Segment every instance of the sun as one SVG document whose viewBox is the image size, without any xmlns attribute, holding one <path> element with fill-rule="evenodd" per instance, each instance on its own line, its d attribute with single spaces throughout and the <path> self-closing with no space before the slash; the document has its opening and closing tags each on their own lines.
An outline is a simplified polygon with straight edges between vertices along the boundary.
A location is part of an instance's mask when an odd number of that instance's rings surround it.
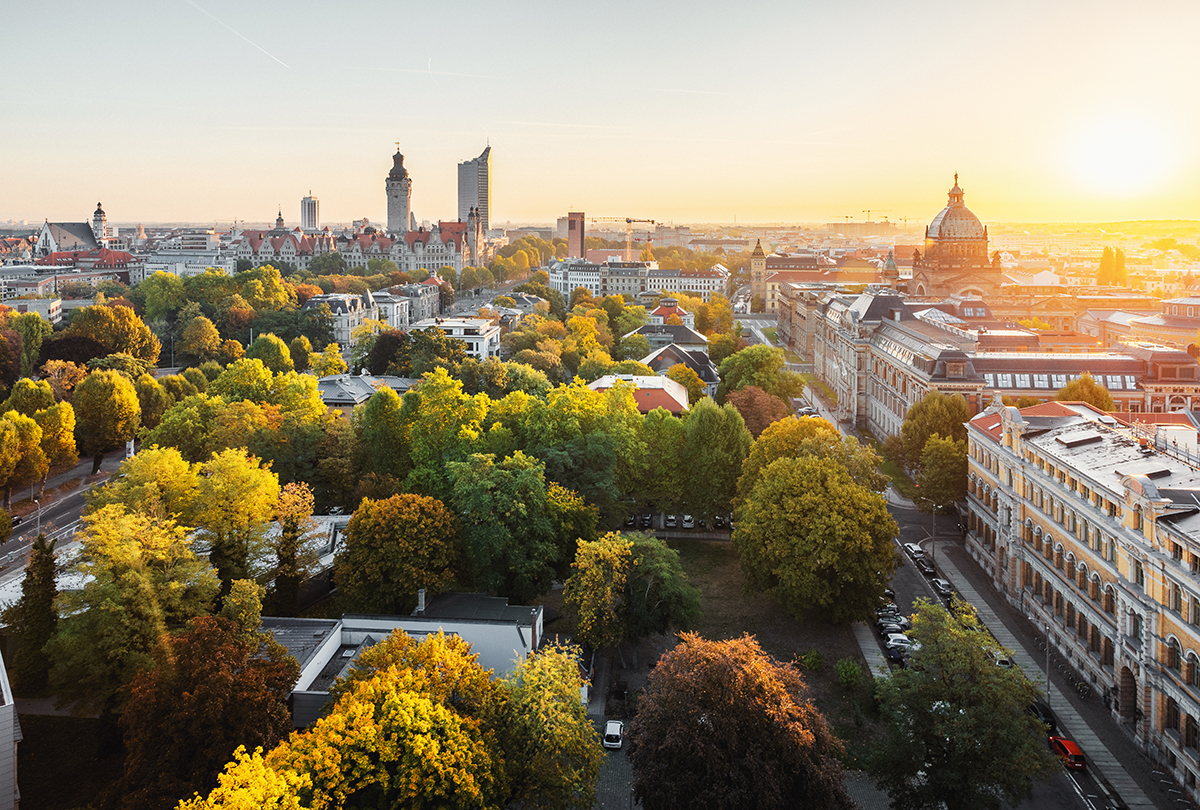
<svg viewBox="0 0 1200 810">
<path fill-rule="evenodd" d="M 1174 165 L 1175 161 L 1170 142 L 1165 133 L 1146 122 L 1129 120 L 1111 120 L 1101 123 L 1094 123 L 1074 140 L 1067 151 L 1072 170 L 1081 182 L 1095 192 L 1116 196 L 1126 196 L 1152 191 L 1160 185 Z"/>
</svg>

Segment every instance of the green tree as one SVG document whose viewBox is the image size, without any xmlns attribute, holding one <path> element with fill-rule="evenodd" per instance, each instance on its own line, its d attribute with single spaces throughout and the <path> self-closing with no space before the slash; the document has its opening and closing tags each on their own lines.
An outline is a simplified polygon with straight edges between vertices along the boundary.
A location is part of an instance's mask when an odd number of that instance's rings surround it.
<svg viewBox="0 0 1200 810">
<path fill-rule="evenodd" d="M 547 507 L 548 493 L 543 463 L 518 451 L 497 463 L 491 454 L 473 454 L 466 461 L 449 463 L 447 467 L 453 481 L 452 504 L 462 523 L 464 544 L 471 581 L 482 590 L 499 592 L 522 605 L 551 588 L 560 550 Z"/>
<path fill-rule="evenodd" d="M 166 632 L 181 625 L 189 618 L 207 613 L 219 587 L 210 565 L 194 554 L 185 529 L 173 523 L 126 511 L 123 506 L 114 503 L 84 517 L 81 561 L 76 570 L 84 584 L 81 590 L 60 594 L 61 620 L 46 648 L 52 663 L 50 680 L 61 705 L 72 705 L 75 712 L 85 714 L 100 712 L 102 720 L 113 721 L 125 698 L 127 686 L 139 670 L 150 666 Z"/>
<path fill-rule="evenodd" d="M 184 306 L 187 300 L 182 279 L 173 274 L 158 271 L 141 282 L 136 288 L 143 296 L 146 317 L 151 321 L 164 321 L 169 319 Z"/>
<path fill-rule="evenodd" d="M 887 733 L 871 763 L 871 772 L 892 799 L 894 807 L 959 809 L 1016 807 L 1030 797 L 1033 780 L 1049 780 L 1061 767 L 1042 741 L 1045 730 L 1026 709 L 1038 695 L 1038 688 L 1018 670 L 996 666 L 993 654 L 999 647 L 967 603 L 957 602 L 954 614 L 920 599 L 915 606 L 911 635 L 923 648 L 912 654 L 913 666 L 895 671 L 878 683 L 877 691 Z"/>
<path fill-rule="evenodd" d="M 473 442 L 479 436 L 490 402 L 485 395 L 468 396 L 463 392 L 461 383 L 451 378 L 445 369 L 439 368 L 427 376 L 419 388 L 406 394 L 403 400 L 401 419 L 409 425 L 409 445 L 413 468 L 406 481 L 407 489 L 436 497 L 443 496 L 449 500 L 450 482 L 448 475 L 449 463 L 463 459 L 469 454 Z"/>
<path fill-rule="evenodd" d="M 70 325 L 65 331 L 64 335 L 85 337 L 97 341 L 105 350 L 105 354 L 126 353 L 152 366 L 157 362 L 161 348 L 159 340 L 129 306 L 92 306 L 79 309 L 72 316 Z"/>
<path fill-rule="evenodd" d="M 898 529 L 881 496 L 855 484 L 845 468 L 830 458 L 780 458 L 765 467 L 738 511 L 738 522 L 733 538 L 748 585 L 765 592 L 798 618 L 810 610 L 837 624 L 868 617 L 876 607 L 895 567 L 893 539 Z"/>
<path fill-rule="evenodd" d="M 200 477 L 194 509 L 196 525 L 210 545 L 209 558 L 225 591 L 234 580 L 248 578 L 250 560 L 261 546 L 280 494 L 279 480 L 277 475 L 244 450 L 231 448 L 215 454 L 200 466 Z"/>
<path fill-rule="evenodd" d="M 364 403 L 356 408 L 353 414 L 353 423 L 361 442 L 362 464 L 365 472 L 402 479 L 411 470 L 411 460 L 407 451 L 408 443 L 408 421 L 402 413 L 404 403 L 394 389 L 384 386 L 379 389 Z"/>
<path fill-rule="evenodd" d="M 221 352 L 222 345 L 221 336 L 213 322 L 204 316 L 197 316 L 187 323 L 176 346 L 176 352 L 180 360 L 197 364 L 203 363 L 217 358 Z"/>
<path fill-rule="evenodd" d="M 627 580 L 632 564 L 632 542 L 618 534 L 610 533 L 594 542 L 580 544 L 572 567 L 573 573 L 565 582 L 564 599 L 566 607 L 576 619 L 576 636 L 583 644 L 596 649 L 618 648 L 625 637 L 627 602 Z"/>
<path fill-rule="evenodd" d="M 402 494 L 383 500 L 364 499 L 349 523 L 344 550 L 338 555 L 335 577 L 336 585 L 353 610 L 404 616 L 416 606 L 418 589 L 425 588 L 430 597 L 442 592 L 455 580 L 461 557 L 458 520 L 440 501 L 425 496 Z"/>
<path fill-rule="evenodd" d="M 685 421 L 684 443 L 680 451 L 681 479 L 683 490 L 683 507 L 693 514 L 723 513 L 728 511 L 737 492 L 738 476 L 743 463 L 750 451 L 753 440 L 740 414 L 733 405 L 718 406 L 711 398 L 704 398 L 691 409 Z"/>
<path fill-rule="evenodd" d="M 751 636 L 713 642 L 685 632 L 678 645 L 664 655 L 651 673 L 628 734 L 634 795 L 647 810 L 683 810 L 696 807 L 819 808 L 849 810 L 855 806 L 845 793 L 838 756 L 842 748 L 810 698 L 800 672 L 792 665 L 774 661 Z"/>
<path fill-rule="evenodd" d="M 239 746 L 271 748 L 287 738 L 292 726 L 287 700 L 300 670 L 298 663 L 268 634 L 245 637 L 234 620 L 209 616 L 194 617 L 186 631 L 170 639 L 154 667 L 140 671 L 130 686 L 130 698 L 121 719 L 126 751 L 125 769 L 114 789 L 116 805 L 124 810 L 170 807 L 182 797 L 214 788 L 218 773 Z"/>
<path fill-rule="evenodd" d="M 709 356 L 712 362 L 720 366 L 726 358 L 745 348 L 744 342 L 738 336 L 731 333 L 726 332 L 717 335 L 709 341 Z"/>
<path fill-rule="evenodd" d="M 294 365 L 287 344 L 274 334 L 268 333 L 257 336 L 246 352 L 246 359 L 259 359 L 271 372 L 280 373 L 294 370 Z"/>
<path fill-rule="evenodd" d="M 917 504 L 921 511 L 932 514 L 966 498 L 967 490 L 968 462 L 965 443 L 934 434 L 927 441 L 921 457 L 920 471 L 917 478 L 918 496 Z"/>
<path fill-rule="evenodd" d="M 769 425 L 756 440 L 744 464 L 738 483 L 738 500 L 743 502 L 760 479 L 762 471 L 772 462 L 780 458 L 812 457 L 833 459 L 843 466 L 858 485 L 875 492 L 883 492 L 888 480 L 877 471 L 880 459 L 873 449 L 860 443 L 853 437 L 843 437 L 837 429 L 826 420 L 817 418 L 798 419 L 783 419 Z"/>
<path fill-rule="evenodd" d="M 1064 402 L 1083 402 L 1091 405 L 1101 411 L 1114 411 L 1116 407 L 1113 399 L 1108 390 L 1094 379 L 1090 373 L 1084 371 L 1082 375 L 1073 379 L 1057 392 L 1054 400 Z"/>
<path fill-rule="evenodd" d="M 93 456 L 93 474 L 98 473 L 106 451 L 134 438 L 140 425 L 140 408 L 134 384 L 126 377 L 117 371 L 93 371 L 76 386 L 72 398 L 72 403 L 77 415 L 77 424 L 83 452 Z"/>
<path fill-rule="evenodd" d="M 276 509 L 276 519 L 279 524 L 279 533 L 273 540 L 276 562 L 275 574 L 272 581 L 270 598 L 271 616 L 294 616 L 298 614 L 300 587 L 305 577 L 315 569 L 317 561 L 314 554 L 308 549 L 308 541 L 316 529 L 316 523 L 312 519 L 314 508 L 314 496 L 308 483 L 288 483 L 282 489 Z"/>
<path fill-rule="evenodd" d="M 717 394 L 717 400 L 722 403 L 729 392 L 751 385 L 757 386 L 767 393 L 787 401 L 794 397 L 799 396 L 803 389 L 803 381 L 799 375 L 786 369 L 784 355 L 781 349 L 760 344 L 745 348 L 725 358 L 719 365 L 721 380 Z"/>
<path fill-rule="evenodd" d="M 38 695 L 46 688 L 51 662 L 44 647 L 57 630 L 58 615 L 54 605 L 57 594 L 54 542 L 41 533 L 34 541 L 21 585 L 21 598 L 4 611 L 3 618 L 10 631 L 20 640 L 13 662 L 13 688 L 23 696 Z"/>
<path fill-rule="evenodd" d="M 142 374 L 135 383 L 135 390 L 138 398 L 142 424 L 147 429 L 152 429 L 158 425 L 167 408 L 173 404 L 172 398 L 153 376 L 147 374 Z"/>
<path fill-rule="evenodd" d="M 308 370 L 310 366 L 310 357 L 313 353 L 313 348 L 308 337 L 301 335 L 292 339 L 289 344 L 289 350 L 296 371 L 302 372 Z"/>
<path fill-rule="evenodd" d="M 909 408 L 901 427 L 905 458 L 908 466 L 915 466 L 919 463 L 926 441 L 934 434 L 966 442 L 966 423 L 970 418 L 970 409 L 965 399 L 959 394 L 946 394 L 933 390 L 926 393 L 922 399 Z"/>
<path fill-rule="evenodd" d="M 21 340 L 20 365 L 20 374 L 25 377 L 32 375 L 36 367 L 44 340 L 53 333 L 53 328 L 49 322 L 39 314 L 34 312 L 9 314 L 5 327 L 19 333 Z"/>
<path fill-rule="evenodd" d="M 683 489 L 682 480 L 684 473 L 681 467 L 681 458 L 686 435 L 685 423 L 663 408 L 657 408 L 645 416 L 642 433 L 646 457 L 638 466 L 641 473 L 636 488 L 640 495 L 659 510 L 673 509 Z"/>
<path fill-rule="evenodd" d="M 595 786 L 604 757 L 599 737 L 580 700 L 581 681 L 576 652 L 545 645 L 537 653 L 521 660 L 502 682 L 507 695 L 503 721 L 508 777 L 513 787 L 510 801 L 533 810 L 588 810 L 595 806 Z"/>
<path fill-rule="evenodd" d="M 44 380 L 35 381 L 27 378 L 18 379 L 12 388 L 9 397 L 0 408 L 0 412 L 14 410 L 28 416 L 33 416 L 37 411 L 54 406 L 55 398 L 53 390 L 48 382 Z"/>
<path fill-rule="evenodd" d="M 152 364 L 123 352 L 106 355 L 88 360 L 86 366 L 89 370 L 114 370 L 125 374 L 131 381 L 146 373 Z"/>
<path fill-rule="evenodd" d="M 668 547 L 666 542 L 650 534 L 633 534 L 632 539 L 632 565 L 626 580 L 627 598 L 625 639 L 635 642 L 650 635 L 666 633 L 670 628 L 687 631 L 701 615 L 701 596 L 699 590 L 691 584 L 679 560 L 678 552 Z"/>
</svg>

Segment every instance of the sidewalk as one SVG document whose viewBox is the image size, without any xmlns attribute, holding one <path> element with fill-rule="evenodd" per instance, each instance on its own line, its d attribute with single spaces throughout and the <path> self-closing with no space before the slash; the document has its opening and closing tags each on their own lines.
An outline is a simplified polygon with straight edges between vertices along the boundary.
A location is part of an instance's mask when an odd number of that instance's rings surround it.
<svg viewBox="0 0 1200 810">
<path fill-rule="evenodd" d="M 1107 717 L 1098 697 L 1093 696 L 1088 703 L 1083 701 L 1072 691 L 1070 695 L 1063 690 L 1060 675 L 1054 673 L 1050 687 L 1050 706 L 1064 735 L 1076 741 L 1122 802 L 1132 810 L 1177 806 L 1160 783 L 1152 765 L 1114 722 Z M 979 617 L 1001 644 L 1012 652 L 1015 663 L 1036 683 L 1045 684 L 1044 656 L 1034 643 L 1038 636 L 1026 619 L 990 587 L 985 576 L 959 542 L 949 538 L 933 540 L 938 567 L 942 575 L 949 580 L 962 597 L 977 609 Z"/>
<path fill-rule="evenodd" d="M 124 449 L 107 453 L 102 463 L 100 473 L 95 476 L 91 475 L 93 457 L 81 458 L 74 467 L 49 477 L 45 485 L 46 497 L 42 498 L 41 508 L 46 509 L 56 500 L 77 490 L 78 486 L 66 492 L 57 492 L 58 488 L 78 478 L 80 486 L 86 486 L 104 480 L 115 472 L 125 459 Z M 25 518 L 35 516 L 38 508 L 34 501 L 37 496 L 37 485 L 13 491 L 11 513 Z"/>
</svg>

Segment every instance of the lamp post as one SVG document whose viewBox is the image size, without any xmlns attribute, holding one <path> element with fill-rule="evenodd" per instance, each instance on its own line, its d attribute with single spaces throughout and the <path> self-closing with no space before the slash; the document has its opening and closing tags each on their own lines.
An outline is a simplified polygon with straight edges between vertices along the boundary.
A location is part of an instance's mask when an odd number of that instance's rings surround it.
<svg viewBox="0 0 1200 810">
<path fill-rule="evenodd" d="M 37 506 L 37 534 L 40 535 L 41 533 L 41 508 L 39 499 L 35 499 L 35 503 Z"/>
<path fill-rule="evenodd" d="M 1046 642 L 1046 700 L 1047 706 L 1049 709 L 1051 697 L 1050 699 L 1051 647 L 1050 624 L 1045 624 Z"/>
</svg>

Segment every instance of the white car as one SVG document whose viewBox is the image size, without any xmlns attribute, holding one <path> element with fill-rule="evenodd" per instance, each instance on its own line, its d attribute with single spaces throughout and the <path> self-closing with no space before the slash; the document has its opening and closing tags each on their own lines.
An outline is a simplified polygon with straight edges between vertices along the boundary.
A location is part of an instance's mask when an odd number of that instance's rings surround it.
<svg viewBox="0 0 1200 810">
<path fill-rule="evenodd" d="M 682 515 L 682 528 L 687 529 L 691 529 L 695 527 L 695 521 L 694 516 L 689 514 Z"/>
<path fill-rule="evenodd" d="M 885 642 L 885 646 L 892 647 L 901 647 L 913 651 L 921 650 L 921 644 L 904 634 L 893 633 L 888 635 Z"/>
<path fill-rule="evenodd" d="M 606 725 L 602 743 L 605 748 L 616 749 L 621 749 L 623 742 L 623 735 L 624 725 L 622 721 L 614 720 L 608 720 Z"/>
</svg>

